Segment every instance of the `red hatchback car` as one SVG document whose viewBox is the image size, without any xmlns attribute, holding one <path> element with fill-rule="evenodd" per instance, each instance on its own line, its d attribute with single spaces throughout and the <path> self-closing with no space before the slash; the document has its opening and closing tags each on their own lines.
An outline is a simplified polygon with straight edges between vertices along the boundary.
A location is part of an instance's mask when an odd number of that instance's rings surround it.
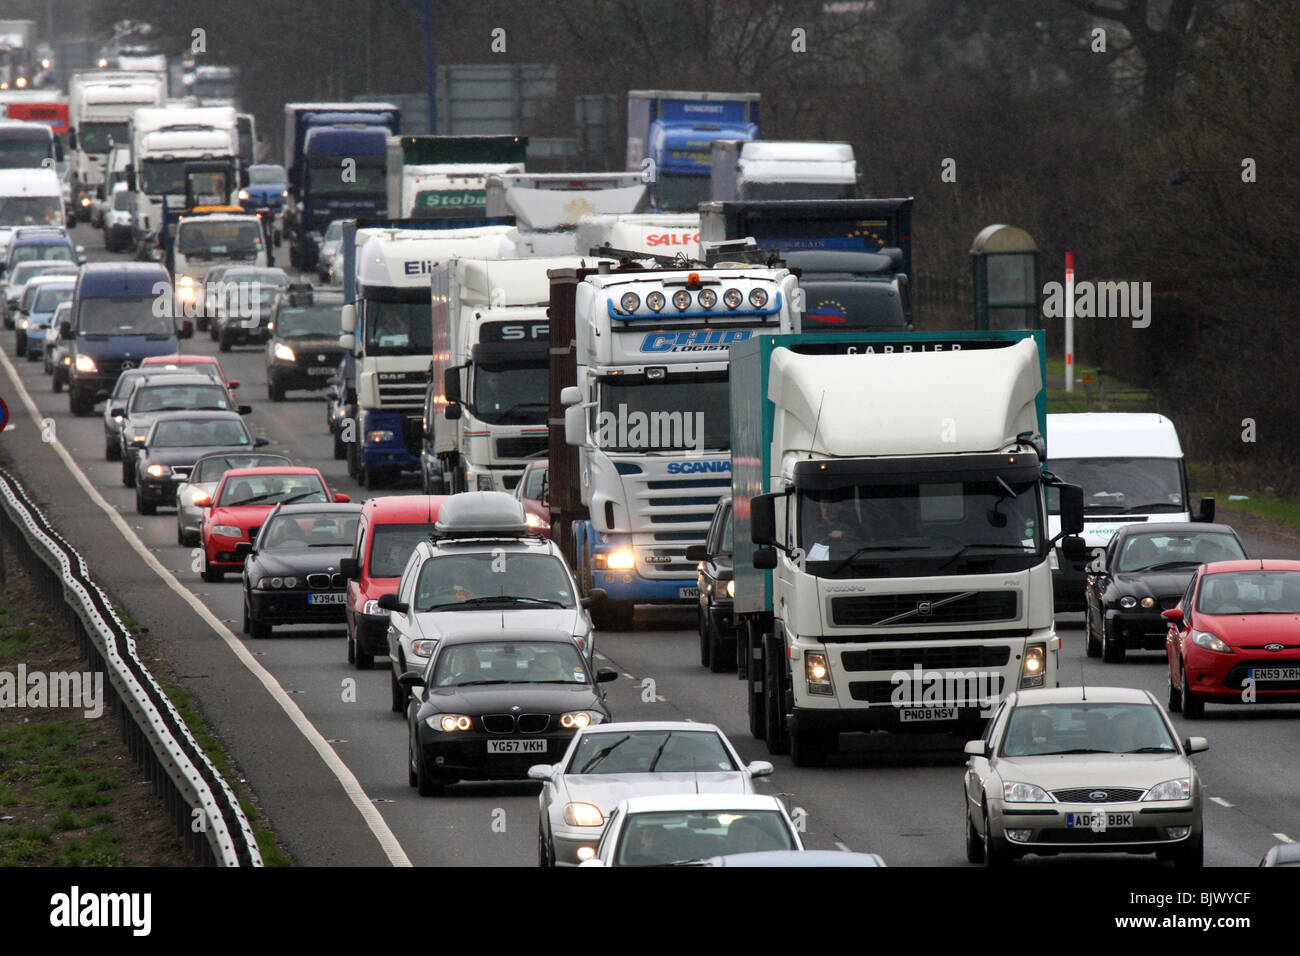
<svg viewBox="0 0 1300 956">
<path fill-rule="evenodd" d="M 1170 680 L 1169 709 L 1190 718 L 1202 717 L 1206 703 L 1277 703 L 1300 702 L 1300 560 L 1263 559 L 1216 562 L 1200 566 L 1178 606 L 1162 613 L 1170 623 L 1166 638 Z"/>
<path fill-rule="evenodd" d="M 514 491 L 516 499 L 524 506 L 528 530 L 551 536 L 549 497 L 549 476 L 548 459 L 542 459 L 528 463 Z"/>
<path fill-rule="evenodd" d="M 362 509 L 352 556 L 340 562 L 340 571 L 348 579 L 345 610 L 348 633 L 347 660 L 358 669 L 370 669 L 375 656 L 388 654 L 389 612 L 379 608 L 377 602 L 381 594 L 397 591 L 400 577 L 417 544 L 431 534 L 441 506 L 448 496 L 411 495 L 407 496 L 384 496 L 367 500 Z"/>
<path fill-rule="evenodd" d="M 214 582 L 222 580 L 226 571 L 241 571 L 244 565 L 246 549 L 237 548 L 242 543 L 252 543 L 263 521 L 275 505 L 297 503 L 349 502 L 349 496 L 331 492 L 320 472 L 316 468 L 269 466 L 227 470 L 212 497 L 198 496 L 194 502 L 206 509 L 200 532 L 204 556 L 202 576 L 205 581 Z"/>
<path fill-rule="evenodd" d="M 146 357 L 141 363 L 142 368 L 157 366 L 168 367 L 180 367 L 199 366 L 186 370 L 199 374 L 206 374 L 226 385 L 234 401 L 234 391 L 240 387 L 239 380 L 228 380 L 218 360 L 212 356 L 189 354 L 172 354 Z"/>
</svg>

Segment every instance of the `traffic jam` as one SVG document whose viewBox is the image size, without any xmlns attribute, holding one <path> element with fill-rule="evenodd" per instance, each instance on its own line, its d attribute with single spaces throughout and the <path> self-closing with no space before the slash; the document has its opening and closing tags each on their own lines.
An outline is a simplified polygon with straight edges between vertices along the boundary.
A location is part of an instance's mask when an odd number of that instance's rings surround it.
<svg viewBox="0 0 1300 956">
<path fill-rule="evenodd" d="M 6 468 L 39 495 L 115 600 L 154 635 L 213 724 L 290 857 L 310 865 L 374 865 L 379 851 L 422 865 L 1106 868 L 1300 865 L 1295 777 L 1260 783 L 1292 748 L 1300 695 L 1300 550 L 1206 493 L 1175 412 L 1070 404 L 1052 322 L 1035 311 L 1006 321 L 932 325 L 912 264 L 915 197 L 875 193 L 851 142 L 782 139 L 759 92 L 619 89 L 616 122 L 626 121 L 626 170 L 565 163 L 522 129 L 429 133 L 420 95 L 256 100 L 236 67 L 172 55 L 146 32 L 121 26 L 92 62 L 0 91 L 0 263 Z M 327 835 L 296 806 L 295 782 L 349 795 Z M 213 686 L 252 664 L 272 706 Z M 147 551 L 159 565 L 151 587 L 115 583 Z M 116 523 L 101 535 L 74 516 L 98 507 Z M 200 668 L 184 655 L 215 632 L 224 636 Z M 37 48 L 35 21 L 0 21 Z"/>
</svg>

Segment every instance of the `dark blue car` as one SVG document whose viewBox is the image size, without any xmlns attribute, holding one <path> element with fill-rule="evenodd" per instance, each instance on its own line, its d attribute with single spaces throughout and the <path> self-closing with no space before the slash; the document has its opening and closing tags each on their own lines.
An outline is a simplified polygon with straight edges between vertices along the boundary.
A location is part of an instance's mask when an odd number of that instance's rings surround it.
<svg viewBox="0 0 1300 956">
<path fill-rule="evenodd" d="M 67 381 L 71 413 L 80 416 L 90 414 L 99 400 L 108 397 L 121 371 L 138 366 L 144 358 L 155 355 L 173 354 L 179 351 L 178 339 L 192 336 L 192 322 L 186 320 L 178 331 L 172 308 L 170 275 L 160 263 L 109 263 L 89 263 L 81 269 L 74 294 L 70 319 L 61 336 L 70 343 L 70 362 Z"/>
</svg>

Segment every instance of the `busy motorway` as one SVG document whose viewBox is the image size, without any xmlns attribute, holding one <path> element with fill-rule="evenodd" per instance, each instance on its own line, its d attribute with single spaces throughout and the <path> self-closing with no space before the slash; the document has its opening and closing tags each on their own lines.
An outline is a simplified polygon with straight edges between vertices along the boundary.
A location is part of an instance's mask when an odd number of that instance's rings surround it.
<svg viewBox="0 0 1300 956">
<path fill-rule="evenodd" d="M 346 662 L 343 628 L 280 627 L 271 640 L 254 642 L 240 631 L 241 589 L 233 575 L 220 584 L 205 584 L 196 570 L 194 550 L 176 545 L 174 511 L 165 507 L 154 517 L 136 514 L 134 493 L 122 485 L 120 465 L 104 460 L 101 416 L 73 417 L 65 395 L 53 393 L 39 363 L 13 360 L 6 348 L 6 361 L 79 467 L 171 574 L 246 645 L 352 773 L 409 860 L 418 865 L 531 865 L 536 862 L 538 785 L 533 782 L 461 783 L 437 798 L 420 798 L 406 783 L 407 726 L 388 706 L 389 679 L 383 658 L 373 671 L 354 671 Z M 780 794 L 802 824 L 807 848 L 878 852 L 889 865 L 962 865 L 962 742 L 946 735 L 905 736 L 848 734 L 823 768 L 796 768 L 787 757 L 771 757 L 777 771 L 757 784 L 760 791 Z M 1250 708 L 1215 708 L 1201 721 L 1174 716 L 1180 734 L 1206 735 L 1211 746 L 1196 760 L 1206 786 L 1205 857 L 1208 866 L 1254 865 L 1269 846 L 1300 837 L 1293 795 L 1300 787 L 1300 767 L 1289 757 L 1296 707 L 1263 705 Z M 616 668 L 622 677 L 609 686 L 609 706 L 617 719 L 710 721 L 723 729 L 746 760 L 768 759 L 767 748 L 748 734 L 744 687 L 732 674 L 712 674 L 699 665 L 694 613 L 687 609 L 642 607 L 632 630 L 598 633 L 597 662 Z M 267 400 L 263 351 L 255 346 L 222 353 L 204 335 L 183 343 L 183 352 L 218 355 L 228 378 L 240 380 L 239 401 L 253 406 L 246 420 L 255 435 L 269 439 L 267 449 L 320 470 L 331 486 L 361 501 L 373 494 L 357 487 L 332 455 L 321 393 L 291 392 L 283 403 Z M 297 767 L 298 755 L 281 766 L 237 749 L 234 754 L 296 859 L 339 864 L 377 862 L 377 837 L 359 812 L 345 810 L 332 817 L 329 833 L 316 831 L 317 807 L 281 773 L 319 781 L 319 767 Z M 166 644 L 212 640 L 208 627 L 193 616 L 181 621 L 153 620 L 149 594 L 124 586 L 133 554 L 122 540 L 78 540 L 77 504 L 59 496 L 48 504 L 132 617 Z M 1060 683 L 1147 688 L 1163 703 L 1169 681 L 1162 653 L 1131 652 L 1117 665 L 1085 656 L 1081 615 L 1061 615 L 1056 624 L 1062 639 Z M 216 654 L 212 670 L 191 684 L 201 706 L 219 729 L 262 707 L 230 698 L 218 688 L 243 666 L 232 654 Z M 1241 534 L 1252 557 L 1295 557 L 1297 549 L 1284 539 Z M 1084 858 L 1063 854 L 1030 865 L 1071 865 Z M 45 488 L 72 488 L 63 475 L 48 474 Z M 92 240 L 87 245 L 92 261 L 113 259 Z M 410 480 L 385 494 L 417 493 Z M 351 677 L 356 679 L 355 700 L 340 690 Z M 1105 866 L 1116 858 L 1098 858 L 1087 863 Z"/>
</svg>

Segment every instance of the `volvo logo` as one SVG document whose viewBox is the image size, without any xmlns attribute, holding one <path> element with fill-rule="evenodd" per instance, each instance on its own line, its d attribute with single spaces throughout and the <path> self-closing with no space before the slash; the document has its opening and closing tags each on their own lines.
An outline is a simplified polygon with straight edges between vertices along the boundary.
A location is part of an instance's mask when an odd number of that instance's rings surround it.
<svg viewBox="0 0 1300 956">
<path fill-rule="evenodd" d="M 512 705 L 511 710 L 516 712 L 520 710 L 520 706 L 518 705 Z"/>
<path fill-rule="evenodd" d="M 917 604 L 917 613 L 922 616 L 931 616 L 933 609 L 933 604 L 929 601 L 922 601 Z"/>
<path fill-rule="evenodd" d="M 1102 802 L 1106 800 L 1109 792 L 1097 790 L 1099 791 L 1093 791 L 1089 793 L 1089 799 L 1093 802 Z"/>
<path fill-rule="evenodd" d="M 1265 650 L 1273 652 L 1284 650 L 1284 645 L 1279 643 L 1269 643 L 1264 646 Z"/>
</svg>

